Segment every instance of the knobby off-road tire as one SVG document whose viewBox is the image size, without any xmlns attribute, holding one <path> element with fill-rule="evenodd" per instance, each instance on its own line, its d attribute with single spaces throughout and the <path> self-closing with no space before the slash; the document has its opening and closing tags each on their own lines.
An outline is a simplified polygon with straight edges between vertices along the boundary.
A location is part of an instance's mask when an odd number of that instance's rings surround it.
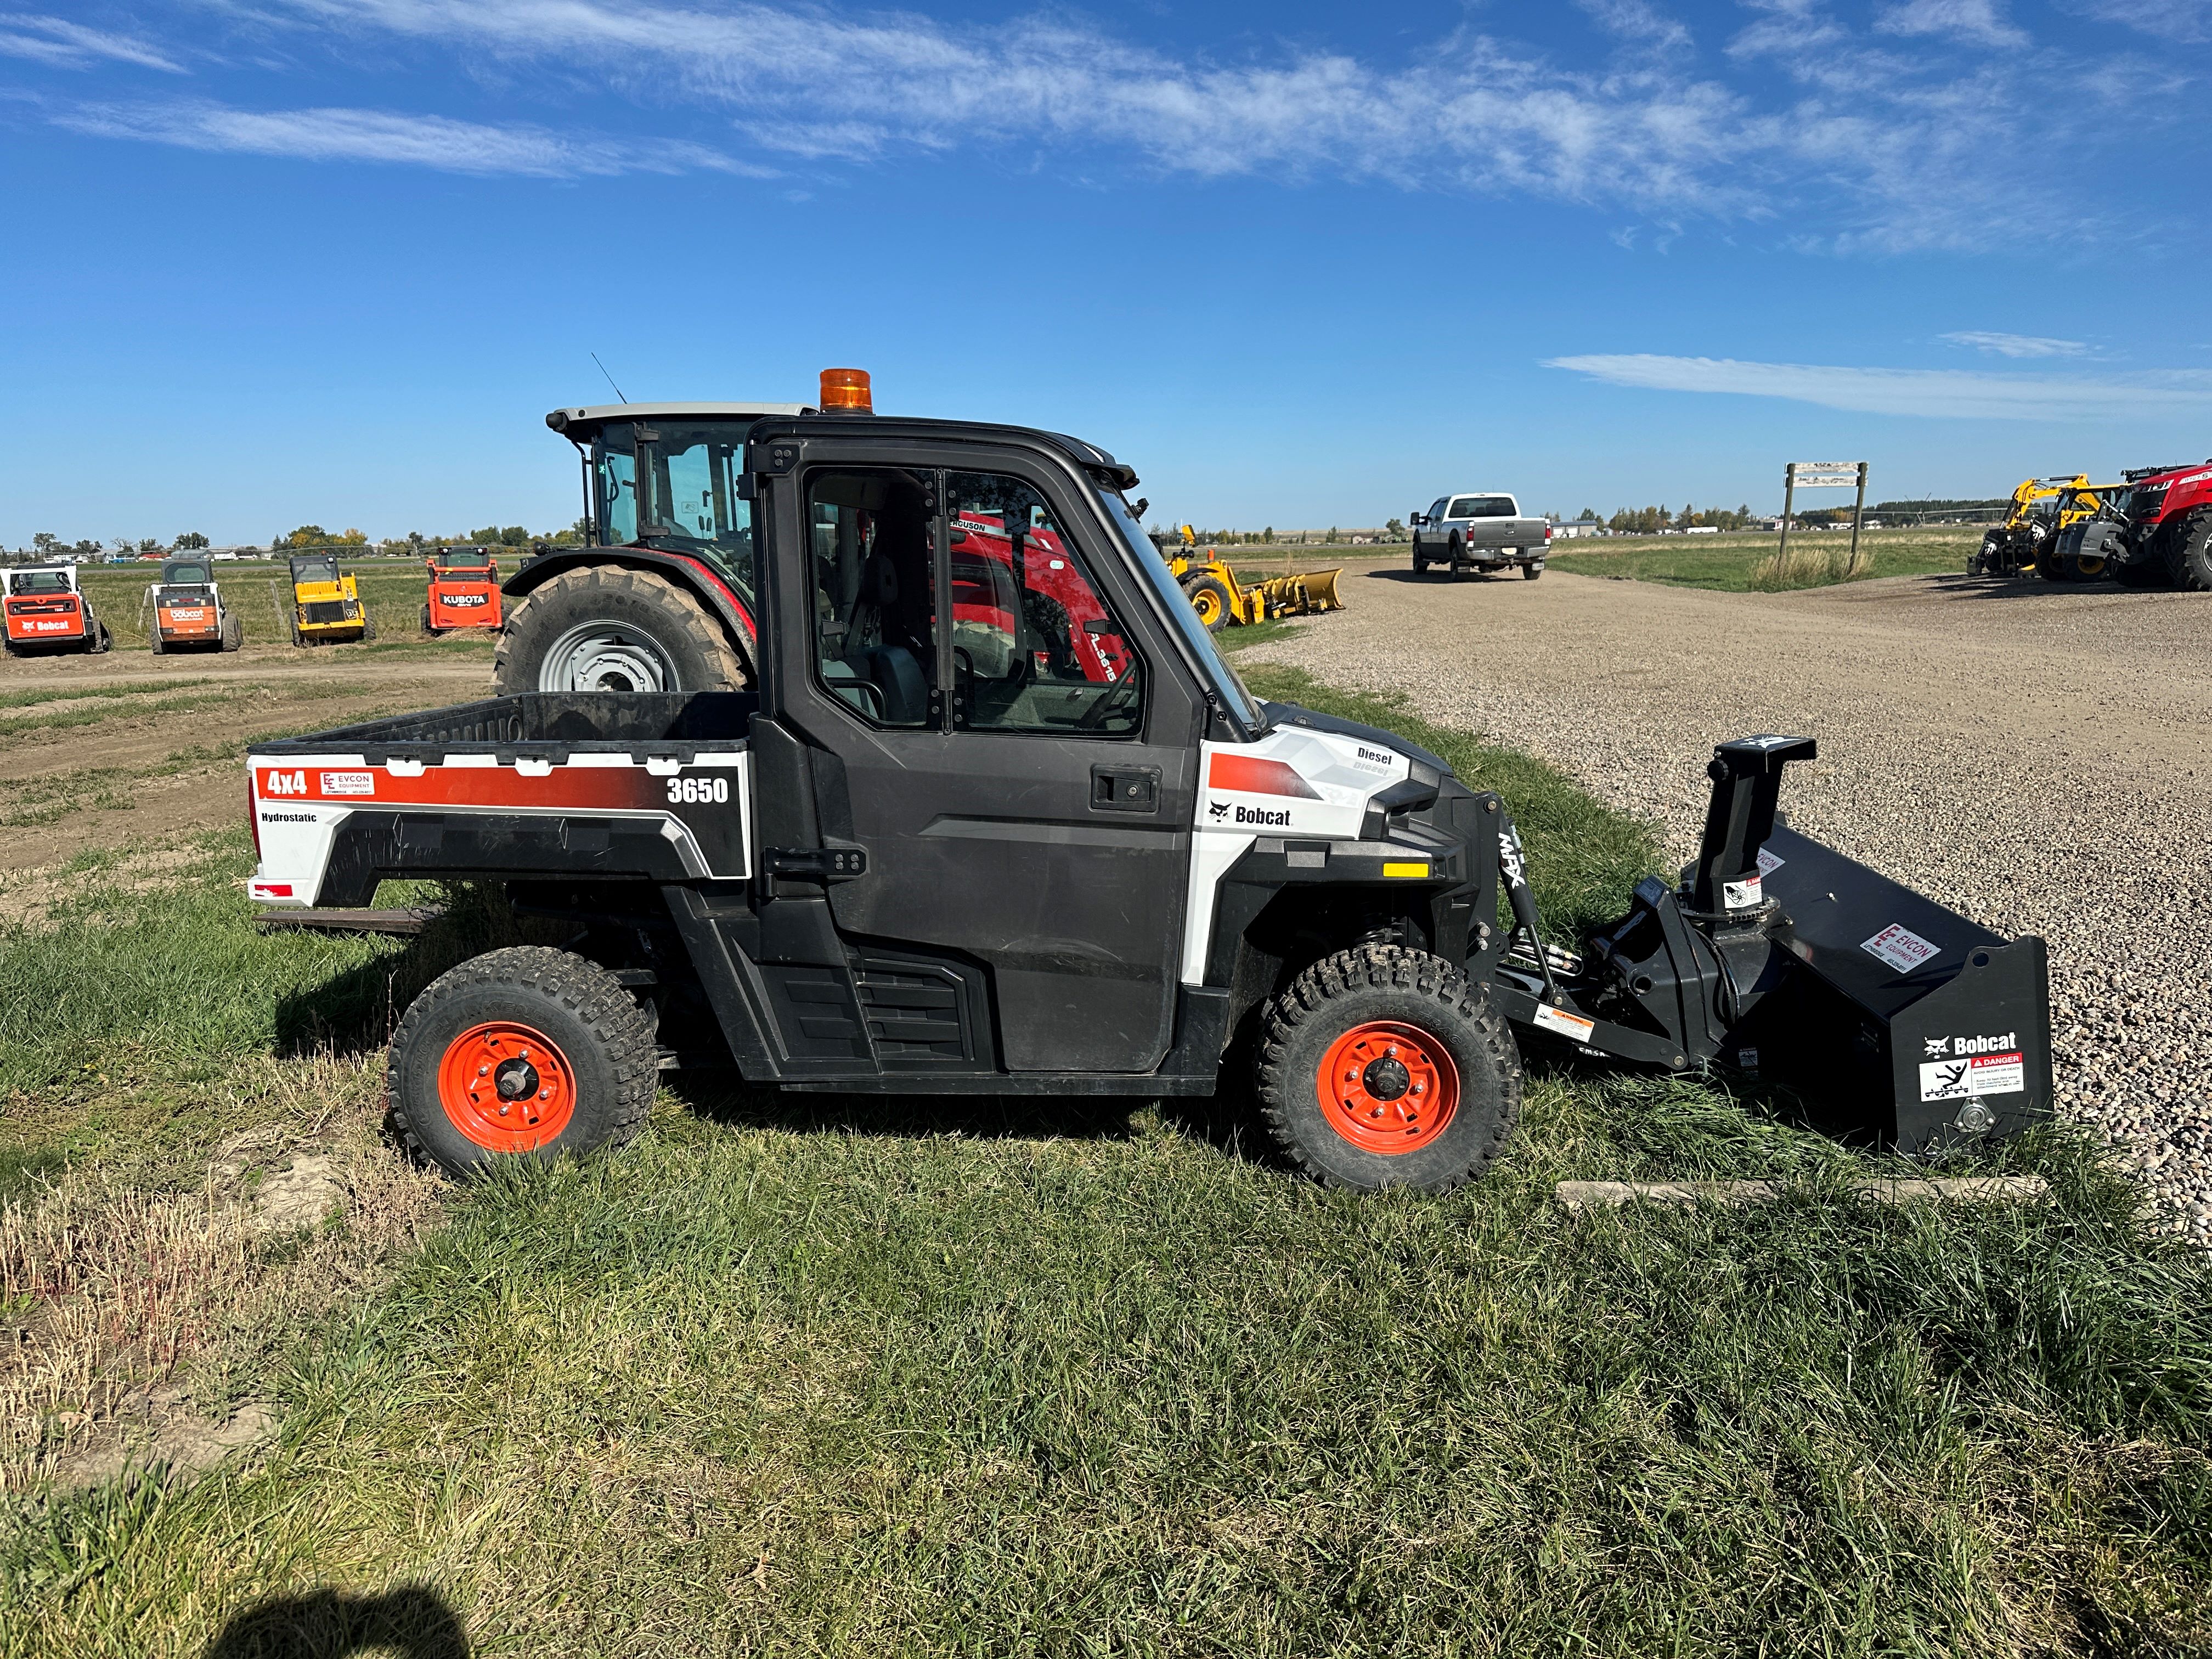
<svg viewBox="0 0 2212 1659">
<path fill-rule="evenodd" d="M 242 622 L 234 613 L 226 613 L 221 626 L 219 639 L 219 649 L 224 653 L 234 653 L 241 649 L 244 642 Z"/>
<path fill-rule="evenodd" d="M 152 654 L 162 655 L 167 653 L 167 644 L 160 632 L 160 626 L 158 617 L 149 633 L 149 648 Z"/>
<path fill-rule="evenodd" d="M 374 641 L 377 636 L 375 623 L 373 618 L 365 617 L 362 638 L 364 643 Z"/>
<path fill-rule="evenodd" d="M 1481 989 L 1439 957 L 1399 945 L 1368 945 L 1328 956 L 1301 974 L 1261 1010 L 1255 1079 L 1259 1103 L 1272 1134 L 1287 1155 L 1326 1184 L 1361 1191 L 1401 1184 L 1431 1194 L 1447 1193 L 1482 1172 L 1496 1157 L 1518 1121 L 1521 1091 L 1521 1062 L 1509 1028 Z"/>
<path fill-rule="evenodd" d="M 387 1104 L 392 1124 L 410 1148 L 459 1178 L 518 1157 L 549 1162 L 562 1152 L 584 1152 L 630 1139 L 647 1117 L 658 1084 L 654 1023 L 612 974 L 582 957 L 544 946 L 497 950 L 465 962 L 433 981 L 411 1002 L 392 1041 L 387 1063 Z"/>
<path fill-rule="evenodd" d="M 2168 534 L 2165 563 L 2173 586 L 2191 592 L 2212 592 L 2212 512 L 2198 512 Z"/>
<path fill-rule="evenodd" d="M 497 695 L 554 690 L 712 691 L 744 690 L 752 684 L 745 661 L 717 619 L 680 586 L 656 574 L 612 566 L 591 566 L 562 572 L 520 600 L 506 618 L 495 657 L 494 685 Z M 611 642 L 594 657 L 587 643 L 594 637 Z"/>
<path fill-rule="evenodd" d="M 1232 597 L 1230 588 L 1218 577 L 1209 574 L 1200 574 L 1188 578 L 1183 586 L 1194 611 L 1209 632 L 1218 631 L 1229 623 L 1232 616 Z"/>
<path fill-rule="evenodd" d="M 111 651 L 113 644 L 113 636 L 106 624 L 103 623 L 97 624 L 91 651 L 93 654 L 104 654 Z"/>
<path fill-rule="evenodd" d="M 436 637 L 436 630 L 432 625 L 431 609 L 428 604 L 425 603 L 421 611 L 421 630 L 427 635 Z"/>
</svg>

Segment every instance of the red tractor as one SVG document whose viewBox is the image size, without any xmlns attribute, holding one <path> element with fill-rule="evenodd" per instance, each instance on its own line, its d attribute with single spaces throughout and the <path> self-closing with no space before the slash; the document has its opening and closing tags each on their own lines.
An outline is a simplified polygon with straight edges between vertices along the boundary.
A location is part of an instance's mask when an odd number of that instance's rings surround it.
<svg viewBox="0 0 2212 1659">
<path fill-rule="evenodd" d="M 423 632 L 434 635 L 463 629 L 500 629 L 504 617 L 496 564 L 488 547 L 441 547 L 425 560 L 429 584 L 422 618 Z"/>
<path fill-rule="evenodd" d="M 2063 532 L 2060 551 L 2068 564 L 2078 567 L 2101 558 L 2118 582 L 2133 586 L 2171 586 L 2189 591 L 2212 592 L 2212 459 L 2198 466 L 2171 465 L 2127 471 L 2121 486 L 2105 486 L 2097 492 L 2101 503 L 2094 515 Z"/>
<path fill-rule="evenodd" d="M 108 628 L 96 617 L 80 590 L 74 565 L 23 567 L 6 572 L 4 599 L 0 599 L 0 611 L 4 611 L 4 649 L 9 656 L 35 652 L 106 652 L 112 642 Z"/>
</svg>

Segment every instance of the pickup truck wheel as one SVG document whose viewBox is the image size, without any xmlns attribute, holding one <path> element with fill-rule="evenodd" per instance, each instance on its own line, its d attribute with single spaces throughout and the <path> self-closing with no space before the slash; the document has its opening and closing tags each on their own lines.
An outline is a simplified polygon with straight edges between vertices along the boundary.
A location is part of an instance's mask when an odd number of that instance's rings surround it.
<svg viewBox="0 0 2212 1659">
<path fill-rule="evenodd" d="M 1364 1191 L 1400 1185 L 1430 1193 L 1447 1193 L 1481 1172 L 1494 1159 L 1518 1120 L 1521 1065 L 1510 1030 L 1481 990 L 1440 957 L 1401 946 L 1371 944 L 1328 956 L 1262 1007 L 1256 1082 L 1260 1107 L 1276 1141 L 1307 1171 L 1328 1185 Z"/>
<path fill-rule="evenodd" d="M 1544 564 L 1540 562 L 1533 562 L 1523 564 L 1522 568 L 1524 580 L 1534 580 L 1540 579 L 1544 570 Z"/>
<path fill-rule="evenodd" d="M 619 567 L 593 566 L 563 571 L 524 598 L 509 615 L 499 638 L 493 684 L 496 694 L 578 690 L 684 692 L 744 690 L 752 684 L 746 665 L 714 617 L 681 587 L 657 575 Z"/>
<path fill-rule="evenodd" d="M 387 1067 L 387 1103 L 392 1123 L 410 1149 L 462 1178 L 508 1159 L 525 1157 L 548 1163 L 563 1152 L 584 1152 L 631 1139 L 644 1121 L 658 1085 L 653 1024 L 615 975 L 582 957 L 543 946 L 498 950 L 465 962 L 432 982 L 411 1002 L 392 1041 Z"/>
</svg>

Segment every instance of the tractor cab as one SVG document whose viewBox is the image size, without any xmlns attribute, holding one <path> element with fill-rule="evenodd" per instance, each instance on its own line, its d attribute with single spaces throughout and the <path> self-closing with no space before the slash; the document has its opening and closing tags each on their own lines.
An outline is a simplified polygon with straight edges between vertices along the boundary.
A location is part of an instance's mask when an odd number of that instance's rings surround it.
<svg viewBox="0 0 2212 1659">
<path fill-rule="evenodd" d="M 97 653 L 108 649 L 111 637 L 81 592 L 76 568 L 70 564 L 19 568 L 7 572 L 3 599 L 0 597 L 0 614 L 4 614 L 4 645 L 9 654 L 42 650 L 87 650 Z"/>
<path fill-rule="evenodd" d="M 292 591 L 291 638 L 295 646 L 374 640 L 375 628 L 359 594 L 356 577 L 342 570 L 335 551 L 316 551 L 291 556 L 288 566 Z"/>
<path fill-rule="evenodd" d="M 434 635 L 462 629 L 498 629 L 504 621 L 496 562 L 489 546 L 438 547 L 424 560 L 429 580 L 421 620 L 424 633 Z"/>
</svg>

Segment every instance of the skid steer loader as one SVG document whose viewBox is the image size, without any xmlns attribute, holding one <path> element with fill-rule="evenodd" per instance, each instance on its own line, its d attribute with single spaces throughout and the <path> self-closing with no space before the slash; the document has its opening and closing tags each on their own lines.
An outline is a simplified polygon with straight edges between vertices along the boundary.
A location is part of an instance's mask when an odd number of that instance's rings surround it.
<svg viewBox="0 0 2212 1659">
<path fill-rule="evenodd" d="M 70 652 L 105 653 L 112 647 L 112 635 L 81 591 L 76 566 L 70 564 L 18 567 L 5 573 L 4 596 L 0 596 L 0 615 L 4 615 L 4 630 L 0 632 L 0 647 L 9 655 Z"/>
<path fill-rule="evenodd" d="M 227 653 L 239 651 L 244 643 L 242 620 L 224 605 L 210 561 L 202 555 L 165 559 L 159 580 L 149 586 L 143 610 L 151 609 L 148 642 L 154 655 L 184 649 L 211 649 Z"/>
<path fill-rule="evenodd" d="M 422 1153 L 456 1174 L 623 1141 L 640 1127 L 663 1067 L 728 1064 L 757 1085 L 850 1095 L 1200 1096 L 1248 1087 L 1285 1155 L 1342 1187 L 1450 1190 L 1496 1158 L 1519 1113 L 1523 1043 L 1678 1073 L 1725 1067 L 1831 1100 L 1841 1122 L 1916 1151 L 2009 1134 L 2049 1113 L 2052 1085 L 2044 945 L 2002 938 L 1786 826 L 1776 811 L 1785 767 L 1815 754 L 1810 738 L 1763 734 L 1718 744 L 1701 849 L 1679 880 L 1645 880 L 1626 915 L 1567 950 L 1547 938 L 1507 803 L 1394 734 L 1249 693 L 1146 538 L 1127 497 L 1136 474 L 1097 447 L 1053 433 L 956 421 L 755 415 L 721 477 L 749 534 L 749 690 L 535 690 L 250 747 L 255 902 L 352 927 L 385 878 L 501 883 L 516 911 L 547 919 L 565 947 L 507 947 L 460 963 L 422 990 L 396 1028 L 386 1075 L 392 1120 Z"/>
</svg>

